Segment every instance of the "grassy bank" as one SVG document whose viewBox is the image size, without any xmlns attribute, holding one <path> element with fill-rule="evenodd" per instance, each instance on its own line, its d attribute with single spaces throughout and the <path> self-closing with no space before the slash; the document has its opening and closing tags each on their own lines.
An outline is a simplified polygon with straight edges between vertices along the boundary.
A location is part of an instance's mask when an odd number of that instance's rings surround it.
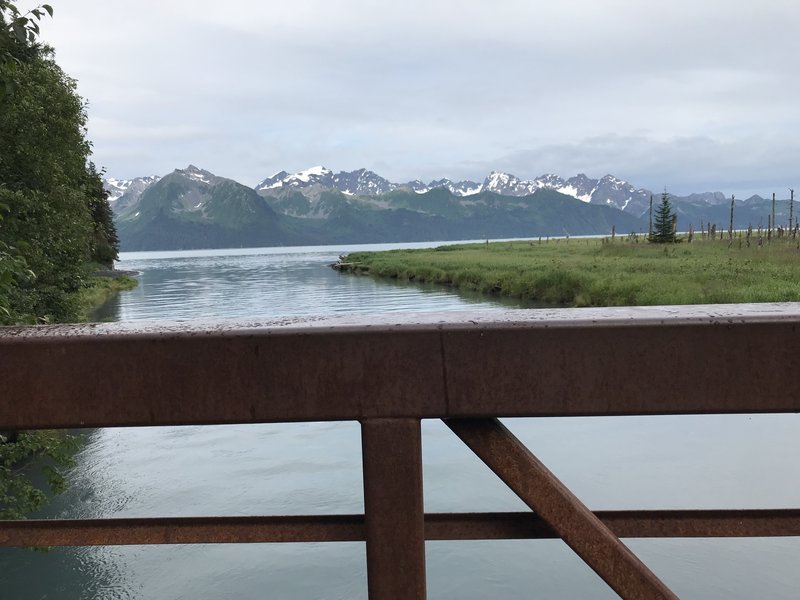
<svg viewBox="0 0 800 600">
<path fill-rule="evenodd" d="M 343 260 L 342 271 L 419 282 L 433 282 L 457 288 L 513 297 L 552 306 L 605 306 L 800 301 L 800 249 L 797 240 L 778 239 L 759 247 L 754 239 L 749 247 L 737 239 L 730 247 L 728 241 L 695 240 L 691 243 L 661 245 L 624 240 L 574 239 L 568 240 L 526 241 L 444 246 L 434 249 L 352 253 Z"/>
<path fill-rule="evenodd" d="M 93 313 L 107 302 L 116 294 L 122 291 L 133 289 L 138 285 L 138 280 L 133 277 L 125 275 L 112 277 L 103 275 L 105 276 L 92 276 L 87 279 L 87 285 L 79 292 L 77 300 L 79 307 L 79 313 L 81 321 L 86 321 L 90 320 Z"/>
</svg>

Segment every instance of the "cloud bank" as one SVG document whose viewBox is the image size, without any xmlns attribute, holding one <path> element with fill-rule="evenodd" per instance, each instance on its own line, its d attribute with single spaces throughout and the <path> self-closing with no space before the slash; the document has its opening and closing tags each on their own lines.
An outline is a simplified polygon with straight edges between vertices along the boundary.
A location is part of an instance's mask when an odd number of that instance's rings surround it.
<svg viewBox="0 0 800 600">
<path fill-rule="evenodd" d="M 563 2 L 409 0 L 401 4 L 363 0 L 297 0 L 287 3 L 127 0 L 82 0 L 56 5 L 55 20 L 44 25 L 44 39 L 55 47 L 59 63 L 78 83 L 89 104 L 89 129 L 97 163 L 119 178 L 163 172 L 191 163 L 250 184 L 281 169 L 299 170 L 318 163 L 342 171 L 366 166 L 395 181 L 440 177 L 481 179 L 489 170 L 508 170 L 525 179 L 548 171 L 567 176 L 581 172 L 597 177 L 610 172 L 643 187 L 674 189 L 676 193 L 711 190 L 766 193 L 796 184 L 799 149 L 795 135 L 798 129 L 796 58 L 800 53 L 800 38 L 792 28 L 800 16 L 796 1 L 664 2 L 567 0 Z"/>
</svg>

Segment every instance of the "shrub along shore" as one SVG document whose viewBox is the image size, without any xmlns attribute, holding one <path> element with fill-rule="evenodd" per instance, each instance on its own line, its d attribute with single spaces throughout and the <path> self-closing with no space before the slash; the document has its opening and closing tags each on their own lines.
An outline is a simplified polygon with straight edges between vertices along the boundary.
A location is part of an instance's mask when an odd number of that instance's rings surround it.
<svg viewBox="0 0 800 600">
<path fill-rule="evenodd" d="M 111 270 L 98 273 L 89 278 L 87 285 L 78 293 L 79 311 L 79 317 L 81 321 L 88 321 L 92 319 L 92 315 L 118 293 L 122 291 L 134 289 L 138 284 L 138 280 L 128 274 L 120 273 Z"/>
<path fill-rule="evenodd" d="M 545 306 L 615 306 L 800 301 L 800 237 L 774 238 L 770 241 L 736 237 L 723 240 L 695 239 L 690 243 L 654 244 L 636 236 L 623 238 L 558 239 L 453 245 L 430 249 L 351 253 L 333 267 L 346 272 L 416 282 L 430 282 L 493 295 L 502 295 Z"/>
</svg>

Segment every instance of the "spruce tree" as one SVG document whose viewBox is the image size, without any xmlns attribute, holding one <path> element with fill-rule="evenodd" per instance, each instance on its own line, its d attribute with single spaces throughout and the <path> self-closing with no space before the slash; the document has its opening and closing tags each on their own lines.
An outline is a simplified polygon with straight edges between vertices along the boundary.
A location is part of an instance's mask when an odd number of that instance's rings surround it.
<svg viewBox="0 0 800 600">
<path fill-rule="evenodd" d="M 669 201 L 669 194 L 665 191 L 662 195 L 661 202 L 655 211 L 653 228 L 650 236 L 649 241 L 655 243 L 673 243 L 676 241 L 674 224 L 675 216 Z"/>
</svg>

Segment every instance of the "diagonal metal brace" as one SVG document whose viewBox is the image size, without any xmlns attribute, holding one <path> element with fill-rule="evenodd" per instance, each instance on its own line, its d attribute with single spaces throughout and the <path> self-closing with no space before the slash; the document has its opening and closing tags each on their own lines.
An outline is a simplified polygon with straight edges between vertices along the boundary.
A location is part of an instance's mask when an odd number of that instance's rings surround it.
<svg viewBox="0 0 800 600">
<path fill-rule="evenodd" d="M 540 461 L 496 418 L 476 419 L 445 419 L 444 423 L 485 463 L 593 569 L 622 598 L 639 600 L 677 598 L 655 574 L 639 559 Z"/>
</svg>

